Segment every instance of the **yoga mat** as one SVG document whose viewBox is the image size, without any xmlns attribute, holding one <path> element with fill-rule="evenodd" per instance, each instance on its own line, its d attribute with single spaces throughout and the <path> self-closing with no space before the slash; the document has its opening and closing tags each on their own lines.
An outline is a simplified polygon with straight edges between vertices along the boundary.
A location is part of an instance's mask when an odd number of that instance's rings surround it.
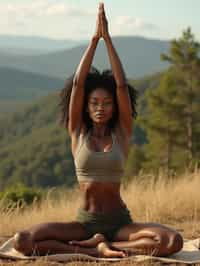
<svg viewBox="0 0 200 266">
<path fill-rule="evenodd" d="M 43 256 L 25 256 L 21 253 L 16 250 L 13 246 L 13 236 L 5 242 L 0 246 L 0 258 L 20 260 L 35 260 L 39 258 L 45 258 L 45 260 L 62 262 L 77 261 L 89 261 L 93 262 L 100 261 L 108 261 L 112 262 L 121 261 L 130 261 L 134 262 L 143 261 L 158 261 L 168 263 L 185 263 L 189 264 L 200 263 L 200 238 L 192 240 L 184 239 L 184 245 L 182 250 L 174 254 L 167 257 L 158 257 L 143 255 L 130 256 L 125 258 L 98 258 L 83 254 L 55 254 Z"/>
</svg>

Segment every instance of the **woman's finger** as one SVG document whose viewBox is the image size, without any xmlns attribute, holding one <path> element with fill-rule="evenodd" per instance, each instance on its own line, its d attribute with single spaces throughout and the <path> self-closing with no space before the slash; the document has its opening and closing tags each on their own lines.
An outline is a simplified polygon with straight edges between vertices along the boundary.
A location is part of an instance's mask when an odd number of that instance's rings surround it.
<svg viewBox="0 0 200 266">
<path fill-rule="evenodd" d="M 103 8 L 102 3 L 99 3 L 99 12 L 102 12 L 103 10 Z"/>
<path fill-rule="evenodd" d="M 99 7 L 101 7 L 101 9 L 104 5 L 104 3 L 103 2 L 99 2 Z"/>
<path fill-rule="evenodd" d="M 101 29 L 102 31 L 103 23 L 103 18 L 104 17 L 100 16 L 100 23 Z"/>
<path fill-rule="evenodd" d="M 101 8 L 103 13 L 105 14 L 104 4 L 102 2 L 102 4 Z"/>
<path fill-rule="evenodd" d="M 101 3 L 99 5 L 99 11 L 105 14 L 104 5 L 105 4 Z"/>
<path fill-rule="evenodd" d="M 105 15 L 106 14 L 100 14 L 101 21 L 106 22 L 107 24 L 107 19 Z"/>
<path fill-rule="evenodd" d="M 101 9 L 101 15 L 104 17 L 106 17 L 105 10 L 103 9 Z"/>
</svg>

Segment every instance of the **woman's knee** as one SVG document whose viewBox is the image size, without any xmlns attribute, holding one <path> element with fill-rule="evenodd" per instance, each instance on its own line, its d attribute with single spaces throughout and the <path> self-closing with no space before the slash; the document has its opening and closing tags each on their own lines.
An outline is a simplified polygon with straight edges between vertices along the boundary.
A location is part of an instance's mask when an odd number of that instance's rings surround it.
<svg viewBox="0 0 200 266">
<path fill-rule="evenodd" d="M 33 248 L 33 244 L 32 237 L 31 233 L 28 231 L 19 231 L 21 232 L 17 232 L 14 236 L 14 248 L 20 252 L 21 252 L 26 255 L 28 255 L 32 252 Z"/>
<path fill-rule="evenodd" d="M 165 234 L 159 233 L 161 234 L 155 234 L 155 236 L 153 239 L 155 242 L 155 247 L 152 255 L 157 256 L 165 256 L 170 255 L 177 252 L 181 250 L 183 246 L 183 239 L 181 235 L 179 233 L 175 232 L 176 233 Z"/>
<path fill-rule="evenodd" d="M 183 240 L 182 236 L 178 233 L 172 233 L 174 234 L 160 236 L 159 247 L 157 256 L 167 256 L 177 252 L 181 250 L 183 246 Z"/>
<path fill-rule="evenodd" d="M 175 253 L 179 251 L 183 248 L 183 239 L 181 235 L 182 234 L 180 234 L 177 232 L 173 234 L 170 238 L 170 239 L 169 243 L 168 248 L 171 252 L 171 253 Z"/>
</svg>

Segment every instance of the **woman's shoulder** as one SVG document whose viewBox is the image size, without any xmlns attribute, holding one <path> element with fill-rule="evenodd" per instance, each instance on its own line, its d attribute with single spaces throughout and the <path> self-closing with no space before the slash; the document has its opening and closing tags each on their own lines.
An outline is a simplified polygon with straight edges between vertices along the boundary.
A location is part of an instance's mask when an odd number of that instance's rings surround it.
<svg viewBox="0 0 200 266">
<path fill-rule="evenodd" d="M 126 131 L 124 128 L 120 127 L 120 125 L 116 125 L 114 129 L 113 128 L 113 133 L 115 136 L 117 142 L 120 147 L 124 152 L 125 155 L 129 154 L 128 153 L 131 137 Z"/>
<path fill-rule="evenodd" d="M 84 140 L 88 133 L 86 128 L 84 125 L 82 126 L 81 127 L 76 129 L 76 131 L 72 134 L 71 134 L 70 138 L 71 136 L 71 150 L 73 155 L 75 155 L 76 151 L 81 144 Z"/>
<path fill-rule="evenodd" d="M 120 126 L 120 124 L 116 124 L 116 125 L 113 130 L 113 132 L 116 136 L 117 137 L 120 139 L 123 139 L 127 141 L 130 141 L 131 137 L 131 136 L 126 130 L 124 127 Z"/>
</svg>

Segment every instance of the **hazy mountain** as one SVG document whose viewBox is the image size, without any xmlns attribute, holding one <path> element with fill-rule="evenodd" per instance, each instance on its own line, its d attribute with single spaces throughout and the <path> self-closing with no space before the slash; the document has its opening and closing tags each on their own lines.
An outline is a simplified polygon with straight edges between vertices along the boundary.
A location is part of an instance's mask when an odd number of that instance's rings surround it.
<svg viewBox="0 0 200 266">
<path fill-rule="evenodd" d="M 48 94 L 50 91 L 54 91 L 62 87 L 64 82 L 60 79 L 43 75 L 32 73 L 30 73 L 10 68 L 4 68 L 0 67 L 0 100 L 28 100 L 40 97 L 40 96 Z"/>
<path fill-rule="evenodd" d="M 36 49 L 20 48 L 15 48 L 11 46 L 9 47 L 0 47 L 0 53 L 12 55 L 36 55 L 43 54 L 46 52 L 43 50 Z"/>
<path fill-rule="evenodd" d="M 167 67 L 167 63 L 160 61 L 160 54 L 164 52 L 168 52 L 169 46 L 169 41 L 163 41 L 150 39 L 146 39 L 141 37 L 113 37 L 113 42 L 124 66 L 127 76 L 133 78 L 138 78 L 161 71 Z M 9 53 L 0 53 L 0 66 L 12 67 L 23 70 L 47 75 L 53 77 L 65 78 L 73 73 L 77 67 L 84 52 L 88 44 L 87 45 L 83 45 L 62 51 L 35 56 L 10 55 Z M 107 52 L 103 40 L 101 40 L 97 48 L 93 63 L 93 65 L 101 69 L 106 68 L 110 68 Z"/>
<path fill-rule="evenodd" d="M 15 110 L 19 107 L 26 105 L 36 99 L 42 98 L 40 96 L 48 95 L 50 92 L 62 89 L 64 85 L 64 80 L 57 78 L 53 78 L 48 76 L 25 72 L 18 70 L 10 68 L 0 68 L 0 114 L 16 111 Z M 160 73 L 156 73 L 150 76 L 146 76 L 141 79 L 134 80 L 132 79 L 129 80 L 136 88 L 141 96 L 142 96 L 147 88 L 156 88 L 159 83 L 161 75 Z"/>
<path fill-rule="evenodd" d="M 4 49 L 3 50 L 13 54 L 13 53 L 22 54 L 28 54 L 43 53 L 52 51 L 68 49 L 87 42 L 87 41 L 82 40 L 78 41 L 69 39 L 63 40 L 51 39 L 46 37 L 32 36 L 26 36 L 4 35 L 0 35 L 0 50 Z"/>
</svg>

